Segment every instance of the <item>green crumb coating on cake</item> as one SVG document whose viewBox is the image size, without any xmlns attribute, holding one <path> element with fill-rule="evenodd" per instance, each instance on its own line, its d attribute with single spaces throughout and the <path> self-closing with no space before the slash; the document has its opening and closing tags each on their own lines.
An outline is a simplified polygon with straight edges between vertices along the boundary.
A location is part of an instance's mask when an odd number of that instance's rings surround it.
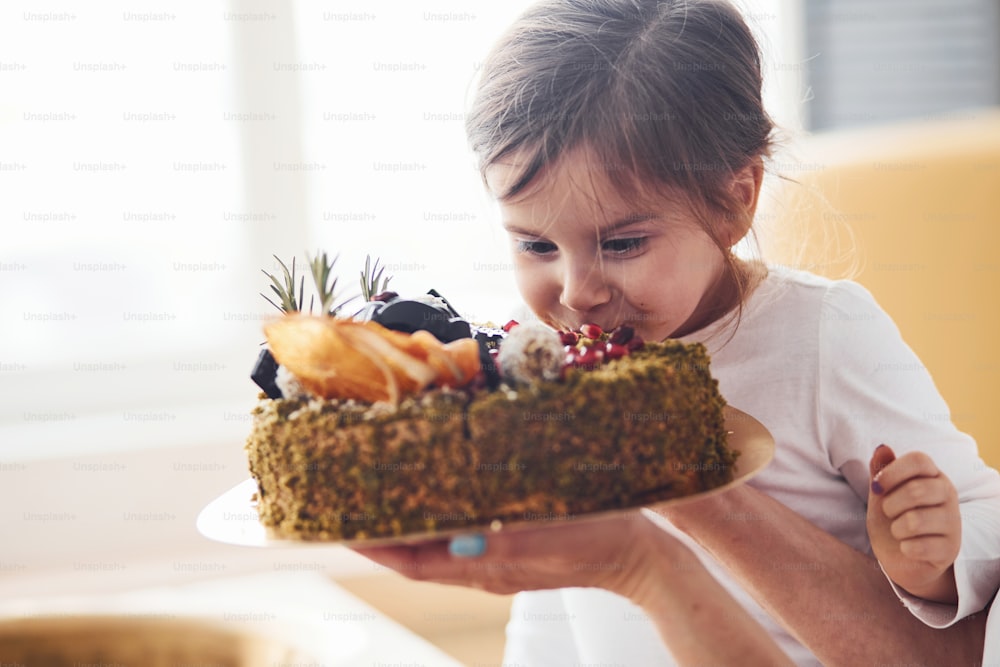
<svg viewBox="0 0 1000 667">
<path fill-rule="evenodd" d="M 263 400 L 254 411 L 254 428 L 246 444 L 251 472 L 258 481 L 258 510 L 262 522 L 280 536 L 313 539 L 358 539 L 377 536 L 397 536 L 407 532 L 435 530 L 445 515 L 461 515 L 464 525 L 475 522 L 475 505 L 460 489 L 466 481 L 443 472 L 471 467 L 470 446 L 464 432 L 465 405 L 469 399 L 464 393 L 435 391 L 417 401 L 406 401 L 392 412 L 318 399 Z"/>
<path fill-rule="evenodd" d="M 724 484 L 732 479 L 734 457 L 725 444 L 726 431 L 721 408 L 725 405 L 708 370 L 709 360 L 703 346 L 670 342 L 660 345 L 650 345 L 628 357 L 592 370 L 571 370 L 563 383 L 539 383 L 510 397 L 498 392 L 475 402 L 470 409 L 470 432 L 482 459 L 499 465 L 478 472 L 490 497 L 500 499 L 495 511 L 508 519 L 551 512 L 573 514 L 625 507 L 686 495 Z M 509 470 L 508 474 L 491 474 L 492 469 Z"/>
<path fill-rule="evenodd" d="M 258 511 L 263 522 L 275 536 L 305 539 L 365 539 L 488 525 L 494 520 L 515 521 L 562 518 L 583 513 L 647 504 L 717 487 L 733 479 L 734 453 L 727 448 L 722 398 L 709 371 L 709 359 L 703 346 L 669 342 L 647 345 L 642 350 L 593 370 L 570 369 L 564 380 L 470 396 L 455 390 L 434 390 L 416 399 L 407 399 L 397 409 L 310 398 L 262 400 L 254 412 L 254 426 L 246 446 L 252 475 L 258 480 Z"/>
</svg>

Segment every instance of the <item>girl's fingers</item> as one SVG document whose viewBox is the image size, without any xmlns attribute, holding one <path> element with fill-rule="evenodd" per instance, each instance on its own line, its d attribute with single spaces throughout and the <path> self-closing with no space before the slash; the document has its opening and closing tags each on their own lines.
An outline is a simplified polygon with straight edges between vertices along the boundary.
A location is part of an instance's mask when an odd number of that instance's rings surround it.
<svg viewBox="0 0 1000 667">
<path fill-rule="evenodd" d="M 927 536 L 914 539 L 908 539 L 901 542 L 899 547 L 901 554 L 911 560 L 942 564 L 951 564 L 957 555 L 959 548 L 956 540 L 943 536 Z"/>
<path fill-rule="evenodd" d="M 870 478 L 875 478 L 882 469 L 895 460 L 895 452 L 887 445 L 881 443 L 874 451 L 869 463 L 869 468 Z"/>
<path fill-rule="evenodd" d="M 920 508 L 928 508 L 941 506 L 953 501 L 957 502 L 957 498 L 952 485 L 946 477 L 940 475 L 936 477 L 910 479 L 904 484 L 896 486 L 893 491 L 884 494 L 882 504 L 882 512 L 890 519 L 894 519 L 910 511 Z"/>
<path fill-rule="evenodd" d="M 899 486 L 912 479 L 926 477 L 934 478 L 941 473 L 931 458 L 922 452 L 911 452 L 896 459 L 877 472 L 873 479 L 873 488 L 879 489 L 877 493 L 882 496 L 890 493 Z"/>
<path fill-rule="evenodd" d="M 949 536 L 956 535 L 960 529 L 953 521 L 950 513 L 943 508 L 922 508 L 909 511 L 895 519 L 890 525 L 890 533 L 897 541 L 902 541 L 931 536 Z"/>
</svg>

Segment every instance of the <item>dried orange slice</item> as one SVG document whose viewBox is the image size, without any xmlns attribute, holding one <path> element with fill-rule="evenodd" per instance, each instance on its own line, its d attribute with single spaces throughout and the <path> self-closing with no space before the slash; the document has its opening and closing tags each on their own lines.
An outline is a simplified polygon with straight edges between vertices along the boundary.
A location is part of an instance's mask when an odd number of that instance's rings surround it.
<svg viewBox="0 0 1000 667">
<path fill-rule="evenodd" d="M 397 403 L 402 396 L 415 393 L 431 385 L 461 386 L 469 382 L 479 370 L 478 345 L 472 338 L 444 345 L 428 332 L 404 333 L 390 330 L 374 322 L 297 314 L 292 314 L 265 324 L 264 330 L 274 358 L 292 373 L 308 391 L 324 398 L 356 399 L 369 402 L 386 401 Z"/>
<path fill-rule="evenodd" d="M 444 345 L 445 351 L 458 368 L 459 373 L 450 381 L 437 381 L 440 385 L 458 387 L 463 386 L 473 380 L 481 369 L 479 344 L 474 338 L 462 338 Z"/>
</svg>

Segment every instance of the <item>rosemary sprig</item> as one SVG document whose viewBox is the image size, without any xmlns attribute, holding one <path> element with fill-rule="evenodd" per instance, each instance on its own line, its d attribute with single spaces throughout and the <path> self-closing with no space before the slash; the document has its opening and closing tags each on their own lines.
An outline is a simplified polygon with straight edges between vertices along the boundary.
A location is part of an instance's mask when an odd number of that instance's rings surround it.
<svg viewBox="0 0 1000 667">
<path fill-rule="evenodd" d="M 333 260 L 328 260 L 328 253 L 324 252 L 309 260 L 313 280 L 319 298 L 321 311 L 325 314 L 336 316 L 344 306 L 356 297 L 351 297 L 338 303 L 337 284 L 338 278 L 332 275 L 333 268 L 339 256 L 334 256 Z M 312 302 L 309 309 L 312 311 Z"/>
<path fill-rule="evenodd" d="M 304 291 L 305 276 L 296 276 L 296 264 L 294 256 L 291 262 L 291 269 L 275 255 L 274 258 L 282 269 L 278 276 L 261 270 L 271 281 L 270 289 L 277 297 L 277 302 L 262 292 L 262 297 L 281 312 L 288 313 L 304 311 L 312 314 L 318 297 L 320 313 L 331 316 L 337 316 L 345 305 L 356 299 L 357 295 L 342 300 L 337 290 L 338 278 L 332 274 L 339 255 L 330 259 L 325 251 L 311 258 L 307 252 L 306 257 L 315 292 L 310 298 L 308 309 L 305 308 Z M 385 266 L 380 267 L 378 258 L 372 265 L 370 256 L 366 256 L 365 269 L 361 273 L 361 291 L 365 301 L 386 289 L 391 277 L 383 277 Z"/>
<path fill-rule="evenodd" d="M 272 281 L 271 289 L 278 297 L 280 304 L 274 302 L 266 295 L 261 292 L 261 296 L 279 310 L 285 313 L 297 312 L 301 310 L 304 294 L 304 275 L 299 282 L 299 294 L 297 300 L 295 294 L 295 258 L 293 257 L 291 270 L 275 255 L 275 259 L 281 267 L 283 275 L 282 280 L 262 269 L 263 273 Z"/>
<path fill-rule="evenodd" d="M 366 255 L 365 267 L 360 276 L 361 295 L 364 301 L 370 301 L 372 297 L 387 290 L 391 276 L 382 278 L 385 268 L 384 266 L 379 267 L 379 260 L 377 257 L 373 266 L 371 263 L 371 259 L 370 255 Z"/>
</svg>

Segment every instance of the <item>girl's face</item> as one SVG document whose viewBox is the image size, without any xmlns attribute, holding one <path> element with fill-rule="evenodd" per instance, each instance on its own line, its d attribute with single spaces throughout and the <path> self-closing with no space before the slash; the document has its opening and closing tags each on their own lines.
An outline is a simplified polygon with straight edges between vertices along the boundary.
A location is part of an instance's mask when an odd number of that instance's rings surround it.
<svg viewBox="0 0 1000 667">
<path fill-rule="evenodd" d="M 518 287 L 527 304 L 542 321 L 561 329 L 578 329 L 583 323 L 594 323 L 607 331 L 623 323 L 633 327 L 645 340 L 658 341 L 691 333 L 716 319 L 725 303 L 723 252 L 698 224 L 690 210 L 675 201 L 655 197 L 653 206 L 625 201 L 600 171 L 591 169 L 585 153 L 573 151 L 539 175 L 537 182 L 513 199 L 500 202 L 502 222 L 511 242 Z M 502 192 L 515 175 L 509 165 L 497 164 L 487 170 L 487 181 L 493 193 Z"/>
</svg>

